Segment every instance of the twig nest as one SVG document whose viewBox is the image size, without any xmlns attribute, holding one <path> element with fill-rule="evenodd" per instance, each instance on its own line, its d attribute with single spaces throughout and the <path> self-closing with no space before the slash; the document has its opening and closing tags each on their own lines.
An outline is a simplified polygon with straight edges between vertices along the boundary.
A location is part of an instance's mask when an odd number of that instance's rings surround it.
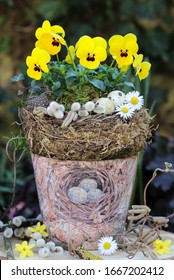
<svg viewBox="0 0 174 280">
<path fill-rule="evenodd" d="M 71 111 L 75 111 L 75 112 L 79 110 L 81 108 L 81 104 L 79 102 L 76 102 L 72 103 L 71 107 Z"/>
<path fill-rule="evenodd" d="M 114 103 L 115 107 L 115 108 L 120 105 L 124 103 L 126 98 L 126 96 L 122 91 L 116 90 L 111 92 L 110 92 L 107 97 L 109 99 Z"/>
<path fill-rule="evenodd" d="M 93 111 L 95 107 L 95 103 L 93 101 L 89 101 L 85 103 L 84 106 L 85 110 L 89 111 L 87 112 L 92 112 Z"/>
<path fill-rule="evenodd" d="M 60 104 L 55 101 L 52 101 L 47 108 L 47 114 L 51 116 L 56 118 L 61 119 L 65 116 L 64 115 L 65 108 L 63 104 Z"/>
<path fill-rule="evenodd" d="M 88 178 L 86 179 L 81 180 L 78 186 L 79 187 L 83 189 L 88 192 L 88 191 L 92 189 L 96 189 L 97 187 L 97 182 L 93 179 Z"/>
<path fill-rule="evenodd" d="M 87 194 L 87 199 L 89 203 L 99 203 L 104 194 L 100 189 L 90 189 Z"/>
<path fill-rule="evenodd" d="M 79 187 L 73 187 L 69 189 L 68 192 L 68 196 L 71 201 L 76 204 L 82 204 L 86 202 L 87 202 L 87 192 L 83 189 Z"/>
<path fill-rule="evenodd" d="M 115 106 L 113 102 L 114 101 L 112 101 L 108 98 L 103 98 L 105 97 L 98 99 L 95 105 L 95 107 L 93 111 L 96 113 L 100 113 L 97 111 L 101 111 L 102 107 L 104 111 L 104 112 L 101 113 L 108 114 L 112 114 L 115 110 Z"/>
</svg>

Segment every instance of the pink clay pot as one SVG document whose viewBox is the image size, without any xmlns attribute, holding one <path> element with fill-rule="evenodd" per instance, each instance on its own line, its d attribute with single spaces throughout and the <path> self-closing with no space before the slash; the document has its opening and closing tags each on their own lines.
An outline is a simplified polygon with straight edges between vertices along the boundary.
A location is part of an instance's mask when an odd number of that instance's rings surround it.
<svg viewBox="0 0 174 280">
<path fill-rule="evenodd" d="M 122 234 L 125 227 L 125 223 L 130 201 L 135 176 L 137 167 L 137 157 L 122 159 L 98 161 L 64 161 L 36 155 L 32 154 L 32 158 L 40 206 L 44 221 L 53 240 L 59 240 L 66 243 L 74 248 L 78 246 L 82 246 L 86 242 L 94 244 L 93 249 L 95 249 L 96 243 L 101 236 L 113 236 L 118 237 Z M 73 187 L 78 185 L 81 180 L 88 178 L 96 180 L 98 187 L 103 193 L 103 195 L 99 202 L 93 203 L 88 202 L 80 204 L 73 203 L 68 196 L 68 190 Z"/>
</svg>

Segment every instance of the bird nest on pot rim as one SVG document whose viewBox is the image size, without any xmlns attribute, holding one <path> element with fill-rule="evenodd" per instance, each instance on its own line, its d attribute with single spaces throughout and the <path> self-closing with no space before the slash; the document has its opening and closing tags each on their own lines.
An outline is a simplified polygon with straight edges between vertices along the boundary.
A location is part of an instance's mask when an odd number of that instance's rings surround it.
<svg viewBox="0 0 174 280">
<path fill-rule="evenodd" d="M 34 114 L 31 110 L 27 110 L 27 108 L 22 108 L 20 111 L 20 118 L 22 122 L 23 130 L 32 153 L 48 157 L 56 158 L 60 160 L 105 160 L 130 157 L 136 155 L 145 145 L 150 138 L 153 125 L 152 124 L 152 119 L 148 114 L 147 109 L 143 108 L 135 112 L 133 116 L 128 120 L 123 120 L 115 114 L 110 115 L 98 114 L 99 115 L 94 114 L 78 119 L 65 128 L 61 127 L 62 123 L 62 119 L 58 119 L 45 115 L 41 117 Z"/>
</svg>

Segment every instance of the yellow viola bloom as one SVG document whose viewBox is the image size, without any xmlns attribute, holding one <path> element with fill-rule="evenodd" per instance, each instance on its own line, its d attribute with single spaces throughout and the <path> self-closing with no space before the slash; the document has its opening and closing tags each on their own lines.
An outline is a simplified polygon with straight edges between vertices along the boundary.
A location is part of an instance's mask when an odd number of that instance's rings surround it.
<svg viewBox="0 0 174 280">
<path fill-rule="evenodd" d="M 95 37 L 94 36 L 93 40 L 96 46 L 102 47 L 106 49 L 107 47 L 107 43 L 105 39 L 99 36 Z"/>
<path fill-rule="evenodd" d="M 107 57 L 106 49 L 105 48 L 100 46 L 100 44 L 98 45 L 95 40 L 88 36 L 83 36 L 78 42 L 76 45 L 77 47 L 76 55 L 80 60 L 80 64 L 85 67 L 89 69 L 93 69 L 97 68 L 100 64 L 100 62 L 105 60 Z"/>
<path fill-rule="evenodd" d="M 73 61 L 75 57 L 75 50 L 74 46 L 70 45 L 72 46 L 69 46 L 68 51 L 68 53 L 65 59 L 65 60 L 68 64 L 72 64 L 73 63 L 72 59 Z"/>
<path fill-rule="evenodd" d="M 26 60 L 26 64 L 28 67 L 27 71 L 27 75 L 31 78 L 38 80 L 40 80 L 43 72 L 48 73 L 49 71 L 47 64 L 50 60 L 50 55 L 45 51 L 39 48 L 34 48 L 31 54 L 31 56 L 27 56 Z"/>
<path fill-rule="evenodd" d="M 42 27 L 38 28 L 35 33 L 35 35 L 38 40 L 35 45 L 35 46 L 43 49 L 47 51 L 49 54 L 54 55 L 60 52 L 62 43 L 64 46 L 66 43 L 64 39 L 65 33 L 64 29 L 61 26 L 57 25 L 51 26 L 49 21 L 47 20 L 45 20 L 42 25 Z"/>
<path fill-rule="evenodd" d="M 131 65 L 133 61 L 133 57 L 138 51 L 137 37 L 133 34 L 131 33 L 126 34 L 128 35 L 123 36 L 119 35 L 115 35 L 110 38 L 109 40 L 110 52 L 112 56 L 116 59 L 118 65 L 122 65 L 123 66 L 127 65 Z"/>
<path fill-rule="evenodd" d="M 169 239 L 168 239 L 164 241 L 160 240 L 161 239 L 157 239 L 153 242 L 153 246 L 155 247 L 153 250 L 153 252 L 159 255 L 168 254 L 170 254 L 171 250 L 170 246 L 171 246 L 172 241 Z"/>
<path fill-rule="evenodd" d="M 151 67 L 151 63 L 145 61 L 141 63 L 137 68 L 136 76 L 137 74 L 139 78 L 141 80 L 142 80 L 146 78 L 149 74 L 149 73 Z"/>
<path fill-rule="evenodd" d="M 33 244 L 29 244 L 29 246 L 27 241 L 23 241 L 22 244 L 15 244 L 14 252 L 15 250 L 15 252 L 19 252 L 20 253 L 19 258 L 24 259 L 26 257 L 33 257 L 34 255 L 34 254 L 31 249 L 36 246 Z"/>
<path fill-rule="evenodd" d="M 136 75 L 138 75 L 139 79 L 142 80 L 146 78 L 149 74 L 150 68 L 151 68 L 151 64 L 150 63 L 145 61 L 143 63 L 143 55 L 141 54 L 137 55 L 135 55 L 135 60 L 134 58 L 133 66 L 136 70 Z"/>
<path fill-rule="evenodd" d="M 37 39 L 40 39 L 42 36 L 43 35 L 46 33 L 53 33 L 58 34 L 62 37 L 64 38 L 65 36 L 65 32 L 63 28 L 61 26 L 57 25 L 51 26 L 50 22 L 47 20 L 45 20 L 42 25 L 42 27 L 40 27 L 36 30 L 35 35 Z"/>
<path fill-rule="evenodd" d="M 133 62 L 133 67 L 136 68 L 140 66 L 143 60 L 143 55 L 141 54 L 137 54 L 134 56 L 135 58 Z"/>
<path fill-rule="evenodd" d="M 41 223 L 39 221 L 36 226 L 37 227 L 28 227 L 28 231 L 29 230 L 33 233 L 37 232 L 42 233 L 40 234 L 44 237 L 47 237 L 49 235 L 47 234 L 49 233 L 45 232 L 46 228 L 46 225 L 44 224 L 41 225 Z"/>
</svg>

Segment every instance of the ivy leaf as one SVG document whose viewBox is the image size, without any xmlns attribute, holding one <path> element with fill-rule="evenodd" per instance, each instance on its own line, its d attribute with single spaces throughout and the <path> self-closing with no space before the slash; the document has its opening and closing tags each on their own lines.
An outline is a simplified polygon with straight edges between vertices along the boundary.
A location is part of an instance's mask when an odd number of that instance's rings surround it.
<svg viewBox="0 0 174 280">
<path fill-rule="evenodd" d="M 12 82 L 18 82 L 22 80 L 24 80 L 24 74 L 20 73 L 19 75 L 14 76 L 9 80 Z"/>
<path fill-rule="evenodd" d="M 89 81 L 90 83 L 102 91 L 105 91 L 106 87 L 103 81 L 97 79 L 93 79 Z"/>
</svg>

